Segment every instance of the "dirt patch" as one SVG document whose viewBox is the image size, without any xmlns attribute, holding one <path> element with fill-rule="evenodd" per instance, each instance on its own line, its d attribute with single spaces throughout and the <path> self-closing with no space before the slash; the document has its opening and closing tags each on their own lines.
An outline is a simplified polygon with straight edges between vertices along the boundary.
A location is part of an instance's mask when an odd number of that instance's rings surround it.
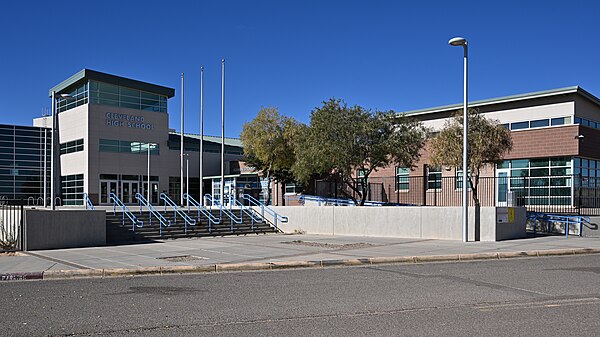
<svg viewBox="0 0 600 337">
<path fill-rule="evenodd" d="M 373 247 L 377 245 L 366 243 L 362 243 L 340 244 L 328 243 L 314 242 L 310 242 L 299 240 L 295 240 L 291 241 L 281 242 L 285 244 L 307 246 L 316 247 L 330 249 L 356 249 Z"/>
<path fill-rule="evenodd" d="M 182 256 L 178 256 L 160 257 L 156 259 L 158 259 L 165 260 L 171 262 L 186 262 L 188 261 L 203 260 L 207 258 L 189 255 L 180 255 Z"/>
<path fill-rule="evenodd" d="M 0 257 L 9 256 L 26 256 L 26 254 L 19 252 L 14 252 L 11 251 L 7 252 L 0 252 Z"/>
</svg>

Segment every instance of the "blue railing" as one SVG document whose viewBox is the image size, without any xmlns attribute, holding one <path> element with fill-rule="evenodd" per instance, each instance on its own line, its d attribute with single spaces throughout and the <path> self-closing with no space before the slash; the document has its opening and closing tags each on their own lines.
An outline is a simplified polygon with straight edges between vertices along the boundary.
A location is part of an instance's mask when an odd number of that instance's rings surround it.
<svg viewBox="0 0 600 337">
<path fill-rule="evenodd" d="M 187 213 L 180 209 L 174 201 L 168 197 L 165 193 L 160 193 L 160 200 L 163 200 L 165 209 L 164 207 L 165 214 L 167 210 L 167 206 L 169 206 L 173 209 L 175 222 L 177 222 L 177 215 L 184 219 L 184 231 L 187 235 L 187 225 L 194 226 L 196 225 L 196 220 L 191 218 Z"/>
<path fill-rule="evenodd" d="M 171 224 L 169 220 L 165 219 L 163 215 L 158 211 L 146 200 L 144 196 L 139 193 L 136 193 L 135 198 L 139 201 L 140 213 L 141 215 L 142 211 L 142 206 L 144 206 L 148 209 L 150 213 L 149 217 L 150 225 L 152 222 L 152 216 L 156 217 L 159 221 L 159 234 L 162 238 L 162 230 L 163 226 L 168 228 Z"/>
<path fill-rule="evenodd" d="M 288 218 L 276 212 L 272 209 L 262 203 L 250 195 L 246 194 L 242 194 L 242 198 L 247 201 L 251 207 L 255 206 L 261 209 L 260 215 L 264 220 L 265 218 L 264 214 L 267 213 L 273 217 L 273 224 L 276 230 L 282 231 L 278 227 L 278 222 L 284 222 L 282 223 L 288 222 Z"/>
<path fill-rule="evenodd" d="M 533 232 L 536 233 L 537 231 L 537 224 L 539 223 L 542 230 L 544 224 L 546 228 L 546 232 L 551 233 L 553 232 L 554 226 L 555 224 L 560 225 L 564 225 L 565 235 L 568 239 L 569 233 L 570 225 L 574 225 L 578 227 L 578 235 L 582 237 L 582 232 L 584 224 L 590 224 L 590 217 L 575 215 L 553 214 L 533 212 L 527 212 L 527 220 L 533 223 Z"/>
<path fill-rule="evenodd" d="M 242 223 L 242 218 L 238 217 L 234 214 L 228 209 L 220 204 L 219 200 L 214 198 L 213 196 L 209 194 L 205 194 L 204 199 L 209 201 L 210 203 L 210 209 L 212 212 L 212 207 L 215 206 L 219 209 L 221 216 L 220 218 L 222 219 L 222 214 L 228 215 L 226 216 L 230 218 L 230 230 L 233 231 L 233 223 L 240 224 Z"/>
<path fill-rule="evenodd" d="M 125 221 L 125 216 L 127 216 L 132 222 L 132 230 L 135 234 L 135 228 L 138 227 L 140 228 L 143 227 L 143 222 L 138 219 L 133 214 L 123 203 L 114 193 L 110 193 L 109 196 L 109 200 L 113 200 L 113 214 L 117 215 L 116 214 L 116 208 L 118 205 L 122 212 L 122 224 L 124 227 Z"/>
<path fill-rule="evenodd" d="M 87 193 L 83 193 L 83 197 L 85 204 L 86 209 L 96 210 L 90 199 Z"/>
<path fill-rule="evenodd" d="M 255 211 L 250 207 L 246 206 L 234 197 L 230 195 L 229 200 L 229 209 L 233 212 L 232 206 L 238 207 L 238 208 L 240 212 L 240 218 L 242 218 L 243 214 L 246 214 L 251 220 L 251 227 L 253 231 L 255 222 L 258 223 L 262 223 L 264 220 L 262 216 L 257 212 Z"/>
<path fill-rule="evenodd" d="M 190 204 L 193 206 L 197 208 L 198 213 L 197 218 L 198 216 L 198 221 L 202 221 L 200 219 L 202 215 L 208 219 L 208 229 L 210 234 L 212 231 L 212 224 L 220 224 L 221 220 L 221 219 L 216 217 L 210 212 L 202 205 L 192 197 L 186 193 L 183 195 L 184 199 L 188 201 L 188 212 L 190 211 L 190 207 L 189 209 Z"/>
</svg>

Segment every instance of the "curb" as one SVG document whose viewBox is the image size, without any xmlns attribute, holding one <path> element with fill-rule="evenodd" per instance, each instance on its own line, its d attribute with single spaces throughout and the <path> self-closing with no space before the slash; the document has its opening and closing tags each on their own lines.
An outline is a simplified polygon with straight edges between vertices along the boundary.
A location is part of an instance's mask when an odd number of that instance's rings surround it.
<svg viewBox="0 0 600 337">
<path fill-rule="evenodd" d="M 561 249 L 503 252 L 417 256 L 381 257 L 338 260 L 296 261 L 218 264 L 198 266 L 169 266 L 130 268 L 87 269 L 55 270 L 41 272 L 0 274 L 0 281 L 8 281 L 42 279 L 46 280 L 57 279 L 95 278 L 124 277 L 130 277 L 146 275 L 164 275 L 230 272 L 289 269 L 338 267 L 386 264 L 415 264 L 445 262 L 455 262 L 481 260 L 498 260 L 516 258 L 595 254 L 600 254 L 600 248 L 576 248 L 574 249 Z"/>
</svg>

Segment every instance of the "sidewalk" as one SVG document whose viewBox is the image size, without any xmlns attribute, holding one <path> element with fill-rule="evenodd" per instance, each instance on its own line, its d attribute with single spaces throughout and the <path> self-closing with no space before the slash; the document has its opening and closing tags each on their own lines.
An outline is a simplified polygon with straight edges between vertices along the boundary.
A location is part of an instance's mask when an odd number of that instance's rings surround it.
<svg viewBox="0 0 600 337">
<path fill-rule="evenodd" d="M 193 272 L 229 270 L 268 269 L 283 267 L 311 267 L 396 262 L 457 261 L 481 258 L 503 258 L 525 256 L 558 255 L 581 253 L 600 253 L 600 239 L 575 237 L 551 236 L 496 242 L 473 242 L 465 243 L 458 241 L 343 236 L 306 235 L 257 235 L 170 240 L 154 243 L 26 252 L 18 256 L 0 256 L 0 280 L 27 278 L 54 278 L 80 276 L 130 275 L 144 273 Z M 31 277 L 20 277 L 21 273 L 26 273 Z M 58 272 L 69 269 L 72 272 Z"/>
</svg>

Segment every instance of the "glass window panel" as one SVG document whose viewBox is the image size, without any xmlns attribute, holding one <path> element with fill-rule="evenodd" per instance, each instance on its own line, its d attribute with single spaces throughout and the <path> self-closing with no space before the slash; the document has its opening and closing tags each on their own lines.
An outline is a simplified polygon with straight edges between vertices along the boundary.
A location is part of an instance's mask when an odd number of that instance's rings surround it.
<svg viewBox="0 0 600 337">
<path fill-rule="evenodd" d="M 137 99 L 139 102 L 140 93 L 141 92 L 137 90 L 124 87 L 120 87 L 120 95 L 123 96 L 128 96 Z"/>
<path fill-rule="evenodd" d="M 530 122 L 530 126 L 531 128 L 544 127 L 549 126 L 549 120 L 547 119 L 543 119 L 541 120 L 535 120 Z"/>
<path fill-rule="evenodd" d="M 569 174 L 567 172 L 567 168 L 552 168 L 551 171 L 551 175 L 553 176 L 557 176 Z"/>
<path fill-rule="evenodd" d="M 525 129 L 529 128 L 529 122 L 527 121 L 523 122 L 521 122 L 511 123 L 511 130 L 514 130 Z"/>
<path fill-rule="evenodd" d="M 98 82 L 98 90 L 102 92 L 108 93 L 112 93 L 118 95 L 119 93 L 119 87 L 115 85 L 105 83 L 101 82 Z"/>
<path fill-rule="evenodd" d="M 566 124 L 565 118 L 563 117 L 559 117 L 561 118 L 552 118 L 551 120 L 551 124 L 552 126 L 557 125 L 562 125 Z"/>
<path fill-rule="evenodd" d="M 526 177 L 529 175 L 527 169 L 514 169 L 512 170 L 511 171 L 511 176 L 514 177 Z"/>
<path fill-rule="evenodd" d="M 511 161 L 512 165 L 512 168 L 525 168 L 529 167 L 529 160 L 527 159 L 520 159 L 518 160 L 513 160 Z"/>
<path fill-rule="evenodd" d="M 556 158 L 551 158 L 550 163 L 551 161 L 551 166 L 570 166 L 570 158 L 568 157 L 560 157 Z"/>
<path fill-rule="evenodd" d="M 547 167 L 549 166 L 549 162 L 548 158 L 543 158 L 539 159 L 531 159 L 530 162 L 530 167 Z"/>
</svg>

